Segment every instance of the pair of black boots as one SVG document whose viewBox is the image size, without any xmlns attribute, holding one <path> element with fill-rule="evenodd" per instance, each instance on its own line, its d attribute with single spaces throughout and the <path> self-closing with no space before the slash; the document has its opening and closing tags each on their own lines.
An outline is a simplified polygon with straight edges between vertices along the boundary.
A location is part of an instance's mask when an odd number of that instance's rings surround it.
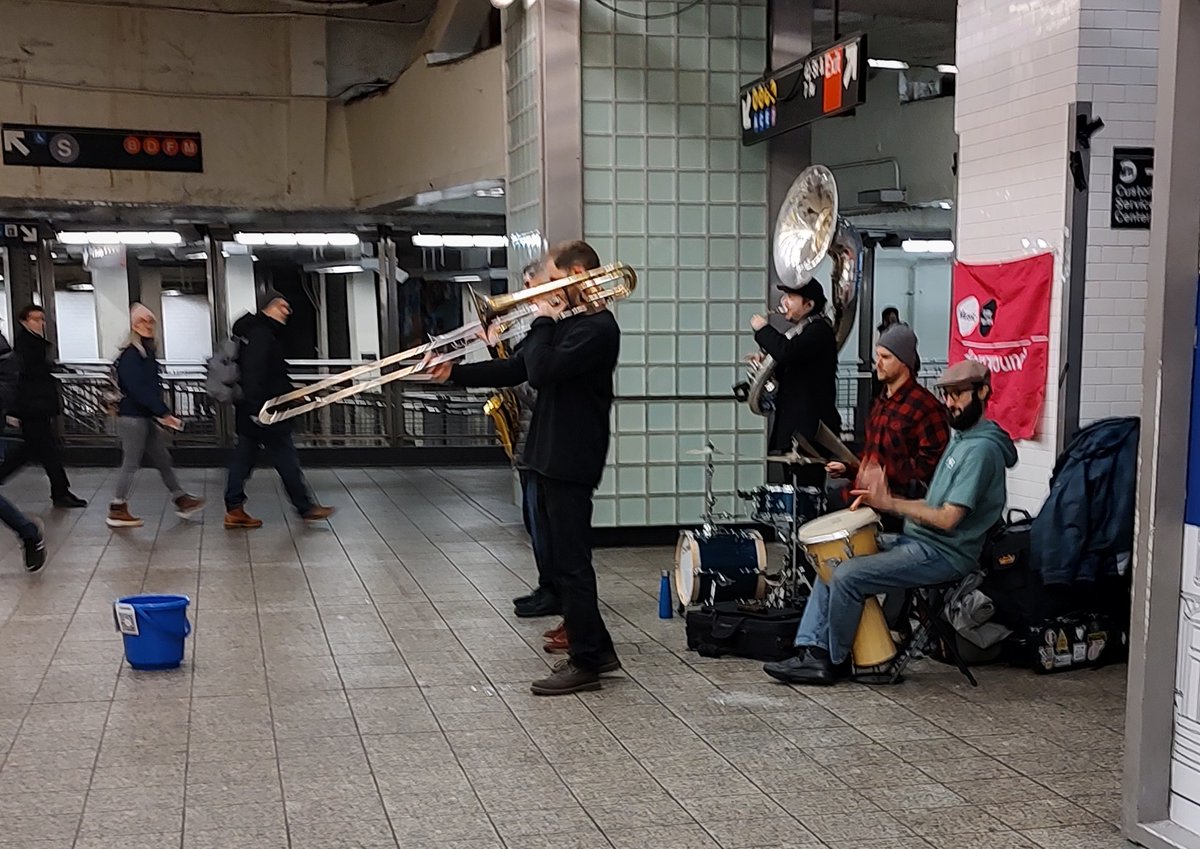
<svg viewBox="0 0 1200 849">
<path fill-rule="evenodd" d="M 520 618 L 532 618 L 562 615 L 562 605 L 556 594 L 542 587 L 538 587 L 533 593 L 518 597 L 513 599 L 515 615 Z"/>
</svg>

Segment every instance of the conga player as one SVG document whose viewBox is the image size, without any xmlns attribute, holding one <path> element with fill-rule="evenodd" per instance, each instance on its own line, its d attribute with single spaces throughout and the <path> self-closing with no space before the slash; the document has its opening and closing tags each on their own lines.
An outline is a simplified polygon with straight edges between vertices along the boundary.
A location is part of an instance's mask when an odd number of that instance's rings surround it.
<svg viewBox="0 0 1200 849">
<path fill-rule="evenodd" d="M 876 346 L 875 373 L 884 388 L 873 403 L 867 422 L 860 464 L 849 468 L 843 462 L 830 462 L 825 468 L 831 478 L 855 477 L 862 467 L 877 464 L 884 470 L 890 493 L 905 498 L 922 498 L 950 438 L 946 409 L 916 378 L 920 365 L 917 337 L 910 327 L 897 321 L 883 329 Z M 884 530 L 899 532 L 904 521 L 897 516 L 886 516 L 883 522 Z"/>
<path fill-rule="evenodd" d="M 764 670 L 773 678 L 790 683 L 828 685 L 849 673 L 849 656 L 866 598 L 879 593 L 930 586 L 955 580 L 975 570 L 987 532 L 1000 517 L 1006 502 L 1005 470 L 1016 464 L 1017 452 L 1007 432 L 983 416 L 991 394 L 990 373 L 981 363 L 966 361 L 950 366 L 937 381 L 954 433 L 934 472 L 924 500 L 905 499 L 890 493 L 885 472 L 876 462 L 863 467 L 855 493 L 876 510 L 904 518 L 903 534 L 882 536 L 878 554 L 846 560 L 837 567 L 829 584 L 818 581 L 806 606 L 796 638 L 797 656 L 784 661 L 765 664 Z"/>
</svg>

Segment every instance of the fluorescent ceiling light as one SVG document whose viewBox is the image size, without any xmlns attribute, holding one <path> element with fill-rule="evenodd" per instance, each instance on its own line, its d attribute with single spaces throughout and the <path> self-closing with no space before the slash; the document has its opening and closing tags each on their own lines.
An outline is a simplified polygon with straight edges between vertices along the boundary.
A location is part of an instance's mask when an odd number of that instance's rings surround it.
<svg viewBox="0 0 1200 849">
<path fill-rule="evenodd" d="M 150 243 L 154 245 L 171 246 L 180 244 L 184 241 L 182 235 L 177 232 L 169 231 L 156 231 L 149 234 Z"/>
<path fill-rule="evenodd" d="M 355 246 L 359 244 L 361 240 L 357 234 L 351 233 L 326 233 L 325 237 L 329 246 Z"/>
<path fill-rule="evenodd" d="M 475 248 L 486 249 L 503 248 L 507 246 L 507 237 L 500 235 L 436 234 L 426 234 L 418 233 L 412 237 L 412 242 L 415 247 L 426 248 Z"/>
<path fill-rule="evenodd" d="M 298 235 L 295 233 L 265 233 L 266 245 L 276 247 L 293 247 L 298 245 Z"/>
<path fill-rule="evenodd" d="M 64 245 L 108 245 L 147 246 L 156 245 L 171 246 L 180 244 L 184 241 L 181 234 L 171 231 L 148 232 L 144 231 L 93 231 L 87 232 L 70 231 L 57 233 L 57 238 Z"/>
<path fill-rule="evenodd" d="M 296 233 L 296 245 L 310 247 L 320 247 L 325 246 L 329 243 L 324 233 Z"/>
<path fill-rule="evenodd" d="M 208 256 L 206 252 L 200 251 L 202 252 L 194 252 L 185 254 L 185 260 L 198 261 L 207 260 Z"/>
<path fill-rule="evenodd" d="M 260 246 L 266 244 L 266 238 L 265 234 L 259 233 L 236 233 L 234 237 L 235 242 L 242 245 L 253 246 Z"/>
<path fill-rule="evenodd" d="M 165 289 L 160 292 L 163 297 L 175 297 L 182 296 L 183 292 L 179 290 L 175 289 Z"/>
<path fill-rule="evenodd" d="M 953 64 L 940 64 L 935 67 L 937 71 L 944 74 L 957 74 L 958 70 L 957 66 Z"/>
<path fill-rule="evenodd" d="M 900 60 L 882 59 L 869 59 L 868 63 L 871 68 L 879 69 L 898 70 L 906 70 L 910 67 L 908 63 Z"/>
<path fill-rule="evenodd" d="M 458 275 L 451 278 L 453 282 L 467 283 L 474 282 L 482 282 L 482 277 L 478 275 Z"/>
<path fill-rule="evenodd" d="M 87 283 L 81 284 L 74 284 L 67 286 L 68 290 L 78 292 L 93 292 L 94 288 L 93 284 Z"/>
<path fill-rule="evenodd" d="M 87 234 L 88 238 L 88 244 L 99 245 L 117 245 L 121 243 L 120 233 L 106 231 L 104 232 L 91 232 Z"/>
<path fill-rule="evenodd" d="M 151 244 L 150 233 L 143 231 L 127 231 L 118 233 L 118 237 L 121 243 L 127 245 L 147 245 Z"/>
<path fill-rule="evenodd" d="M 89 244 L 88 238 L 88 234 L 84 232 L 58 232 L 57 237 L 58 241 L 66 245 L 84 245 Z"/>
<path fill-rule="evenodd" d="M 319 274 L 347 274 L 363 272 L 365 270 L 363 266 L 358 264 L 350 264 L 346 265 L 339 265 L 317 269 Z"/>
<path fill-rule="evenodd" d="M 258 233 L 244 232 L 235 234 L 234 239 L 238 244 L 249 246 L 268 246 L 289 247 L 293 246 L 314 247 L 339 246 L 357 246 L 361 240 L 356 233 Z"/>
<path fill-rule="evenodd" d="M 954 243 L 949 240 L 904 240 L 901 246 L 904 252 L 911 253 L 952 254 L 954 251 Z"/>
<path fill-rule="evenodd" d="M 505 196 L 505 189 L 501 186 L 477 189 L 474 193 L 474 196 L 482 198 L 497 198 Z"/>
</svg>

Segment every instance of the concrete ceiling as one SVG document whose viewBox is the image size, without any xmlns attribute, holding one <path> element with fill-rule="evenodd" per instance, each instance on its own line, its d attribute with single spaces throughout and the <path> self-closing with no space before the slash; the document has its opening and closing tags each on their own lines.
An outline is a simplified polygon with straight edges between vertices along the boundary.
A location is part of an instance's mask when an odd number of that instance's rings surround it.
<svg viewBox="0 0 1200 849">
<path fill-rule="evenodd" d="M 849 11 L 843 8 L 840 13 L 840 31 L 844 35 L 862 31 L 868 34 L 868 45 L 871 58 L 904 60 L 914 65 L 950 64 L 955 61 L 955 21 L 952 15 L 949 20 L 931 18 L 927 15 L 913 16 L 896 16 L 867 12 Z M 832 12 L 818 9 L 814 13 L 814 44 L 830 43 L 833 39 Z"/>
</svg>

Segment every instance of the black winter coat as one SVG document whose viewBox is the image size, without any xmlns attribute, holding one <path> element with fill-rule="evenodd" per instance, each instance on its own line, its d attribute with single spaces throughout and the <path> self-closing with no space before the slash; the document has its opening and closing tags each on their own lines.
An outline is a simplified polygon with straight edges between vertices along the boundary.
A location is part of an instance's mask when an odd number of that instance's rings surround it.
<svg viewBox="0 0 1200 849">
<path fill-rule="evenodd" d="M 247 419 L 258 414 L 266 401 L 292 390 L 293 386 L 289 378 L 284 348 L 280 338 L 284 325 L 260 313 L 244 315 L 236 321 L 232 329 L 234 336 L 242 339 L 238 358 L 239 380 L 243 395 L 236 408 L 239 419 Z"/>
<path fill-rule="evenodd" d="M 610 435 L 610 415 L 613 398 L 613 374 L 619 355 L 620 330 L 613 313 L 606 311 L 578 316 L 556 322 L 542 317 L 534 321 L 519 351 L 509 359 L 454 366 L 452 380 L 462 386 L 518 386 L 526 382 L 538 393 L 522 457 L 525 466 L 548 478 L 588 485 L 593 488 L 599 484 L 607 458 Z"/>
<path fill-rule="evenodd" d="M 123 394 L 118 406 L 118 415 L 141 418 L 159 418 L 169 415 L 170 411 L 163 399 L 159 365 L 151 342 L 144 343 L 145 353 L 131 344 L 124 348 L 116 361 L 117 384 Z"/>
<path fill-rule="evenodd" d="M 1033 561 L 1046 585 L 1072 585 L 1078 582 L 1090 583 L 1116 571 L 1116 556 L 1132 550 L 1137 474 L 1137 454 L 1140 420 L 1135 417 L 1105 419 L 1092 424 L 1077 433 L 1058 458 L 1053 473 L 1048 497 L 1032 526 L 1031 545 Z"/>
<path fill-rule="evenodd" d="M 13 407 L 13 414 L 18 418 L 48 418 L 59 414 L 62 410 L 60 383 L 55 376 L 56 365 L 53 355 L 53 346 L 47 339 L 31 332 L 22 325 L 17 331 L 14 348 L 19 364 L 16 398 Z"/>
<path fill-rule="evenodd" d="M 769 324 L 755 333 L 755 339 L 760 348 L 776 361 L 775 377 L 778 388 L 775 398 L 775 411 L 768 444 L 769 453 L 785 453 L 791 450 L 793 435 L 800 435 L 811 442 L 817 433 L 819 423 L 824 422 L 834 434 L 841 436 L 841 421 L 836 402 L 837 340 L 832 326 L 827 320 L 817 319 L 809 322 L 802 331 L 790 339 Z"/>
</svg>

